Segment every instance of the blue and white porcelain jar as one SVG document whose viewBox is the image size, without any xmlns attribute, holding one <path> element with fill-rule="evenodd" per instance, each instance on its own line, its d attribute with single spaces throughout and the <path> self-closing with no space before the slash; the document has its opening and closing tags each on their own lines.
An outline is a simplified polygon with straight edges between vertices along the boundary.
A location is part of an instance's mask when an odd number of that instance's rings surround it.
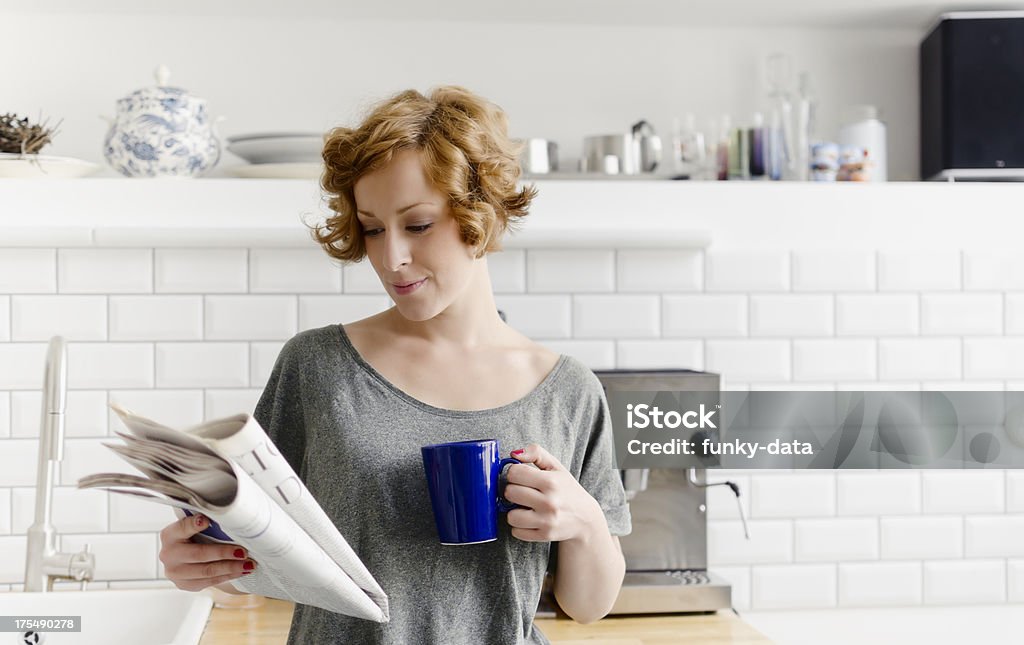
<svg viewBox="0 0 1024 645">
<path fill-rule="evenodd" d="M 104 155 L 109 164 L 122 174 L 132 177 L 160 177 L 164 176 L 197 177 L 212 169 L 220 159 L 220 141 L 208 116 L 205 100 L 189 95 L 182 89 L 168 86 L 169 70 L 162 65 L 156 69 L 157 86 L 140 89 L 117 101 L 117 114 L 104 140 Z"/>
</svg>

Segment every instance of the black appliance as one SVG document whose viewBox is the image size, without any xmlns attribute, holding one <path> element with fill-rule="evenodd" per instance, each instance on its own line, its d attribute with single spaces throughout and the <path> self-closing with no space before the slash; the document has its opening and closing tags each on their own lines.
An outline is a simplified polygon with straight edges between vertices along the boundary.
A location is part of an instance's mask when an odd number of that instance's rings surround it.
<svg viewBox="0 0 1024 645">
<path fill-rule="evenodd" d="M 920 45 L 920 131 L 921 175 L 926 180 L 1024 180 L 1024 11 L 986 11 L 944 13 Z"/>
</svg>

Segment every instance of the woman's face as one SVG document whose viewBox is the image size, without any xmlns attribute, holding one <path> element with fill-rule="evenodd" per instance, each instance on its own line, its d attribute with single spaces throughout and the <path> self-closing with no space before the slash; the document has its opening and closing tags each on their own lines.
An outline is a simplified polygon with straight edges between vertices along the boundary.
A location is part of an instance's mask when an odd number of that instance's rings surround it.
<svg viewBox="0 0 1024 645">
<path fill-rule="evenodd" d="M 452 217 L 446 196 L 430 183 L 417 151 L 409 149 L 398 152 L 387 166 L 362 176 L 354 186 L 357 215 L 363 231 L 368 259 L 403 317 L 415 321 L 428 320 L 443 312 L 465 292 L 476 265 L 473 249 L 462 241 L 456 220 Z"/>
</svg>

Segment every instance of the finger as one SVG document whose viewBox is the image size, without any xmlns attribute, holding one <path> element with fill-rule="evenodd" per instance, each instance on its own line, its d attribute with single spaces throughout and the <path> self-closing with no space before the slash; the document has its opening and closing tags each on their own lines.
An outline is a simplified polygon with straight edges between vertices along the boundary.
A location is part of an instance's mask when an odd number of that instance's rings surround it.
<svg viewBox="0 0 1024 645">
<path fill-rule="evenodd" d="M 243 560 L 247 558 L 246 549 L 235 545 L 218 545 L 187 542 L 175 542 L 165 546 L 161 552 L 161 559 L 165 564 L 177 562 L 182 563 L 202 563 L 223 560 Z"/>
<path fill-rule="evenodd" d="M 243 574 L 229 574 L 209 579 L 185 580 L 172 580 L 177 588 L 187 591 L 198 591 L 236 579 L 251 572 L 246 572 Z"/>
<path fill-rule="evenodd" d="M 183 541 L 187 540 L 196 534 L 209 527 L 209 520 L 205 516 L 199 515 L 187 516 L 165 527 L 161 532 L 161 538 L 163 542 L 178 541 Z"/>
<path fill-rule="evenodd" d="M 504 490 L 503 497 L 508 501 L 532 509 L 545 506 L 545 497 L 543 493 L 534 488 L 517 484 L 509 483 Z"/>
<path fill-rule="evenodd" d="M 178 580 L 204 580 L 229 575 L 241 575 L 246 572 L 255 570 L 255 564 L 252 560 L 238 561 L 219 560 L 214 562 L 198 563 L 182 563 L 166 568 L 165 572 L 168 576 Z"/>
<path fill-rule="evenodd" d="M 535 529 L 541 527 L 541 522 L 537 513 L 528 509 L 513 509 L 507 513 L 507 521 L 510 527 L 526 529 Z"/>
<path fill-rule="evenodd" d="M 538 444 L 532 443 L 523 449 L 509 453 L 515 458 L 526 463 L 532 463 L 542 470 L 565 470 L 564 466 L 549 452 Z"/>
<path fill-rule="evenodd" d="M 541 531 L 537 529 L 517 528 L 511 528 L 511 534 L 512 536 L 523 541 L 536 542 L 549 541 L 542 537 Z"/>
<path fill-rule="evenodd" d="M 506 474 L 506 481 L 508 485 L 515 484 L 532 488 L 542 491 L 548 490 L 552 483 L 552 475 L 550 472 L 535 468 L 522 464 L 514 464 L 508 467 Z"/>
</svg>

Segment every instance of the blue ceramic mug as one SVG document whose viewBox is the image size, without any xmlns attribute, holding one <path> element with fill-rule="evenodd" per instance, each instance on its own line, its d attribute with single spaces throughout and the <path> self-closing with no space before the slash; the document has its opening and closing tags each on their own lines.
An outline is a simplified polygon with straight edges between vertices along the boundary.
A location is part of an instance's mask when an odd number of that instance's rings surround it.
<svg viewBox="0 0 1024 645">
<path fill-rule="evenodd" d="M 501 497 L 499 477 L 505 466 L 522 462 L 513 458 L 500 459 L 498 440 L 487 439 L 429 445 L 421 448 L 423 462 L 436 525 L 441 543 L 447 545 L 462 545 L 489 542 L 497 539 L 498 513 L 518 508 Z"/>
</svg>

